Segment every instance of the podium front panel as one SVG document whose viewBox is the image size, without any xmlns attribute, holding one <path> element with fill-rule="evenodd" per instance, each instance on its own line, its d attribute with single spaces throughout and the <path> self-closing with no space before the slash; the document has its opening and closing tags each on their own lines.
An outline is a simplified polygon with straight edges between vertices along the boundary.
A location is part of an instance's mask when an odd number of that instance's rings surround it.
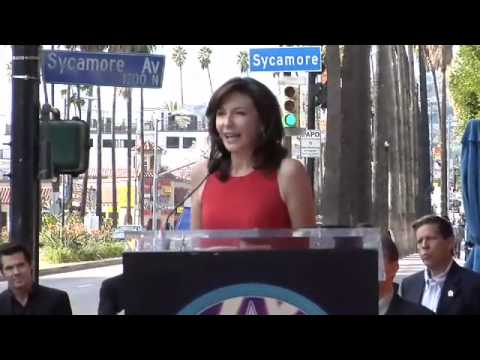
<svg viewBox="0 0 480 360">
<path fill-rule="evenodd" d="M 347 248 L 343 249 L 317 249 L 286 251 L 240 251 L 126 252 L 123 256 L 125 287 L 126 314 L 183 314 L 187 315 L 200 314 L 212 315 L 216 314 L 263 315 L 279 314 L 318 315 L 376 315 L 378 311 L 378 256 L 376 250 Z"/>
</svg>

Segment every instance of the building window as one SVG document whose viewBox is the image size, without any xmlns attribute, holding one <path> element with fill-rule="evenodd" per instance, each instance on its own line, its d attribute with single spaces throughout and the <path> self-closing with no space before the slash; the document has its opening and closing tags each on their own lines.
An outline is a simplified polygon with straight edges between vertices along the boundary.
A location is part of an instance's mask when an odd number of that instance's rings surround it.
<svg viewBox="0 0 480 360">
<path fill-rule="evenodd" d="M 166 147 L 169 148 L 179 148 L 179 137 L 167 137 L 166 142 Z"/>
<path fill-rule="evenodd" d="M 150 170 L 154 170 L 154 156 L 150 156 Z"/>
<path fill-rule="evenodd" d="M 194 137 L 184 137 L 183 140 L 183 148 L 188 149 L 193 147 L 196 141 L 196 138 Z"/>
<path fill-rule="evenodd" d="M 10 158 L 6 156 L 6 150 L 8 149 L 0 149 L 0 159 L 7 159 Z"/>
<path fill-rule="evenodd" d="M 110 139 L 104 139 L 103 142 L 103 147 L 110 148 L 112 147 L 112 140 Z"/>
<path fill-rule="evenodd" d="M 135 140 L 131 139 L 133 140 L 130 140 L 130 146 L 129 145 L 129 141 L 127 140 L 123 140 L 123 147 L 127 148 L 129 147 L 135 147 Z"/>
</svg>

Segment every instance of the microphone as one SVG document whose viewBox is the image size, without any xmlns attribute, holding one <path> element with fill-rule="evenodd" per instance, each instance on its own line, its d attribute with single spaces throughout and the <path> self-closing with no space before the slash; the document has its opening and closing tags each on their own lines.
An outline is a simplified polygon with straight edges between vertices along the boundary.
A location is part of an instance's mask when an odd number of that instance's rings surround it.
<svg viewBox="0 0 480 360">
<path fill-rule="evenodd" d="M 220 164 L 220 158 L 216 158 L 208 167 L 208 172 L 207 174 L 197 186 L 191 191 L 179 202 L 175 205 L 173 210 L 169 213 L 166 219 L 165 228 L 167 230 L 171 230 L 169 220 L 172 215 L 176 212 L 178 208 L 184 204 L 201 186 L 207 179 L 209 176 L 217 170 Z"/>
</svg>

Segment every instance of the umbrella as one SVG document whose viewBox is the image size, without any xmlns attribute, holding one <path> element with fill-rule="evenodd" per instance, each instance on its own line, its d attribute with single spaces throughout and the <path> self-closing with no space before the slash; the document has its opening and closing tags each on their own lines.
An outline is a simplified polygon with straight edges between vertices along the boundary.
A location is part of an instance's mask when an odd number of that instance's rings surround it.
<svg viewBox="0 0 480 360">
<path fill-rule="evenodd" d="M 469 121 L 462 139 L 462 150 L 461 171 L 463 198 L 467 233 L 466 241 L 470 241 L 474 246 L 464 267 L 466 267 L 480 273 L 480 120 L 476 119 Z"/>
</svg>

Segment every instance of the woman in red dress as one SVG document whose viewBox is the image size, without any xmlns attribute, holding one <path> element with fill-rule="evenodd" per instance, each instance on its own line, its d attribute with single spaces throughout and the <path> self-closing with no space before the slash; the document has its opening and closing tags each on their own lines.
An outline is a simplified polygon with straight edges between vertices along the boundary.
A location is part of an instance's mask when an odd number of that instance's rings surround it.
<svg viewBox="0 0 480 360">
<path fill-rule="evenodd" d="M 310 181 L 303 165 L 298 161 L 287 157 L 287 151 L 281 144 L 284 135 L 280 107 L 274 94 L 263 84 L 253 78 L 233 78 L 220 87 L 211 97 L 206 113 L 209 123 L 209 132 L 211 144 L 210 158 L 196 166 L 192 172 L 192 189 L 199 188 L 192 194 L 192 229 L 290 229 L 315 226 L 315 216 L 313 195 Z M 218 240 L 204 241 L 202 247 L 228 245 Z M 274 247 L 282 247 L 280 239 L 276 239 Z M 241 241 L 232 245 L 242 247 Z"/>
</svg>

